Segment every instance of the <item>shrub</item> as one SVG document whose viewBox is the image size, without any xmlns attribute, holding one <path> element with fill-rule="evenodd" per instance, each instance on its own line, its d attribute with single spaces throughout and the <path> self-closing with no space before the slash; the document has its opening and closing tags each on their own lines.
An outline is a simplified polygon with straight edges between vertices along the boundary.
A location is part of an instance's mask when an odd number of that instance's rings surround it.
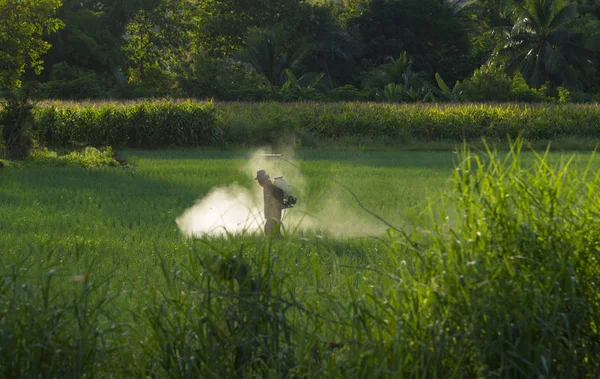
<svg viewBox="0 0 600 379">
<path fill-rule="evenodd" d="M 287 80 L 281 88 L 279 94 L 282 100 L 287 101 L 312 100 L 317 100 L 325 97 L 318 87 L 319 83 L 324 76 L 324 73 L 316 74 L 306 74 L 297 79 L 291 69 L 286 69 L 285 73 Z"/>
<path fill-rule="evenodd" d="M 230 59 L 215 59 L 203 52 L 199 52 L 192 57 L 188 57 L 180 66 L 179 86 L 185 94 L 198 98 L 215 98 L 227 101 L 258 101 L 266 99 L 271 91 L 268 80 L 249 65 Z"/>
<path fill-rule="evenodd" d="M 115 159 L 115 155 L 111 147 L 107 147 L 102 151 L 92 147 L 87 147 L 79 151 L 73 151 L 67 154 L 61 156 L 56 152 L 50 151 L 46 148 L 39 148 L 32 151 L 26 161 L 27 166 L 40 166 L 44 167 L 65 166 L 72 166 L 88 168 L 96 168 L 108 166 L 118 166 L 119 164 Z"/>
<path fill-rule="evenodd" d="M 471 78 L 462 82 L 457 83 L 457 93 L 459 93 L 459 99 L 465 101 L 478 101 L 476 102 L 491 101 L 504 102 L 508 101 L 531 102 L 538 102 L 544 100 L 544 96 L 532 89 L 530 89 L 524 79 L 519 74 L 511 79 L 504 72 L 501 68 L 493 65 L 485 65 L 476 70 Z"/>
<path fill-rule="evenodd" d="M 55 80 L 42 84 L 41 93 L 44 98 L 57 99 L 97 99 L 106 98 L 109 91 L 109 86 L 101 80 L 95 72 L 81 72 L 77 78 L 62 80 Z"/>
</svg>

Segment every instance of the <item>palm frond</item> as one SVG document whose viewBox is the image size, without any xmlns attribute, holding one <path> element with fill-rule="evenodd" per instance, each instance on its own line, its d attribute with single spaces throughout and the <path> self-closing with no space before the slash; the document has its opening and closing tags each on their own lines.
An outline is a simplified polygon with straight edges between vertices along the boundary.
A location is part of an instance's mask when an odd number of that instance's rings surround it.
<svg viewBox="0 0 600 379">
<path fill-rule="evenodd" d="M 559 30 L 554 30 L 549 33 L 546 40 L 553 45 L 563 45 L 569 42 L 575 37 L 576 33 L 575 31 L 564 29 L 557 29 Z"/>
<path fill-rule="evenodd" d="M 537 56 L 531 54 L 527 54 L 521 62 L 519 69 L 524 79 L 525 79 L 529 86 L 532 86 L 532 78 L 537 62 Z"/>
<path fill-rule="evenodd" d="M 565 70 L 567 65 L 566 61 L 563 56 L 553 49 L 550 43 L 546 42 L 543 49 L 539 56 L 539 61 L 543 64 L 544 68 L 547 73 L 556 73 L 560 75 L 561 71 Z"/>
<path fill-rule="evenodd" d="M 563 83 L 563 87 L 564 86 L 568 88 L 581 89 L 582 85 L 582 83 L 579 77 L 578 72 L 574 70 L 569 66 L 567 65 L 566 69 L 562 72 Z"/>
<path fill-rule="evenodd" d="M 511 34 L 522 33 L 520 32 L 538 33 L 539 31 L 539 27 L 538 23 L 533 20 L 533 19 L 525 17 L 517 21 L 511 30 Z"/>
<path fill-rule="evenodd" d="M 559 28 L 574 19 L 578 14 L 577 10 L 577 6 L 575 3 L 571 3 L 560 10 L 553 18 L 548 27 L 551 29 Z"/>
<path fill-rule="evenodd" d="M 504 71 L 508 74 L 513 76 L 516 72 L 520 71 L 521 65 L 525 59 L 526 55 L 527 54 L 521 54 L 508 59 L 504 65 Z"/>
<path fill-rule="evenodd" d="M 585 47 L 590 50 L 596 52 L 600 52 L 600 34 L 596 34 L 598 35 L 593 35 L 588 38 L 585 43 Z"/>
<path fill-rule="evenodd" d="M 544 71 L 543 64 L 539 58 L 535 60 L 535 64 L 534 69 L 530 77 L 530 81 L 529 85 L 533 88 L 539 88 L 546 80 L 546 72 Z"/>
</svg>

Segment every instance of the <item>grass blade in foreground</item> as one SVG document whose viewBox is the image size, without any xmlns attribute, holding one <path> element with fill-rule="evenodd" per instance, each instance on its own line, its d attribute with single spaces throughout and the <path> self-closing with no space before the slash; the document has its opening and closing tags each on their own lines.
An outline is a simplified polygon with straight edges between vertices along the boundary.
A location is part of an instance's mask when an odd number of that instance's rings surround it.
<svg viewBox="0 0 600 379">
<path fill-rule="evenodd" d="M 22 244 L 16 238 L 1 245 L 8 250 L 0 258 L 0 377 L 22 376 L 235 377 L 247 376 L 306 377 L 598 377 L 600 301 L 595 289 L 599 277 L 600 219 L 599 174 L 590 169 L 584 175 L 566 163 L 556 169 L 547 156 L 539 156 L 532 162 L 525 157 L 518 142 L 505 158 L 491 151 L 486 156 L 463 152 L 453 180 L 454 189 L 440 197 L 426 212 L 430 217 L 405 235 L 390 229 L 387 240 L 344 240 L 306 237 L 271 243 L 258 236 L 181 241 L 174 231 L 154 229 L 145 235 L 135 223 L 149 227 L 152 213 L 135 214 L 126 201 L 113 208 L 102 202 L 102 211 L 125 219 L 126 223 L 115 223 L 139 244 L 151 242 L 138 250 L 122 241 L 105 247 L 98 237 L 61 241 L 58 231 L 44 238 L 45 244 Z M 85 172 L 99 183 L 134 183 L 135 179 L 120 171 Z M 18 234 L 36 228 L 22 221 L 4 220 L 6 228 Z M 64 169 L 59 180 L 81 177 L 75 169 Z M 148 261 L 147 266 L 134 265 L 134 259 Z M 115 233 L 113 229 L 102 229 L 104 234 Z"/>
</svg>

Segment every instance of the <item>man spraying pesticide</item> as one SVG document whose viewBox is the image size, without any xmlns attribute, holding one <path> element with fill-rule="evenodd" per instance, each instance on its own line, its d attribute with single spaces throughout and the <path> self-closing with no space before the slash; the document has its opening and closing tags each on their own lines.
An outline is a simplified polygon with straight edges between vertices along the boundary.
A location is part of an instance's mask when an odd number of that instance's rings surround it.
<svg viewBox="0 0 600 379">
<path fill-rule="evenodd" d="M 282 236 L 281 231 L 281 222 L 283 209 L 290 208 L 297 202 L 294 196 L 291 195 L 291 187 L 282 176 L 276 177 L 273 183 L 268 173 L 263 168 L 257 172 L 255 179 L 263 189 L 264 199 L 264 215 L 266 220 L 264 230 L 266 236 L 279 238 Z"/>
</svg>

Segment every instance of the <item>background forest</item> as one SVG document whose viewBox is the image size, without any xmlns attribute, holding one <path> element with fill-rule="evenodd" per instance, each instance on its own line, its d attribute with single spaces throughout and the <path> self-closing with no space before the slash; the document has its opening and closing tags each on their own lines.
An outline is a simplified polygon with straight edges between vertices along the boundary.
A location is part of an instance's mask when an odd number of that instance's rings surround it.
<svg viewBox="0 0 600 379">
<path fill-rule="evenodd" d="M 593 0 L 477 0 L 473 1 L 413 0 L 133 0 L 56 0 L 22 1 L 0 0 L 0 69 L 4 91 L 22 82 L 40 82 L 40 97 L 56 99 L 123 99 L 157 97 L 213 98 L 226 101 L 361 100 L 403 102 L 428 101 L 543 101 L 576 102 L 597 101 L 600 93 L 600 2 Z M 28 30 L 14 26 L 24 21 L 30 26 Z"/>
</svg>

